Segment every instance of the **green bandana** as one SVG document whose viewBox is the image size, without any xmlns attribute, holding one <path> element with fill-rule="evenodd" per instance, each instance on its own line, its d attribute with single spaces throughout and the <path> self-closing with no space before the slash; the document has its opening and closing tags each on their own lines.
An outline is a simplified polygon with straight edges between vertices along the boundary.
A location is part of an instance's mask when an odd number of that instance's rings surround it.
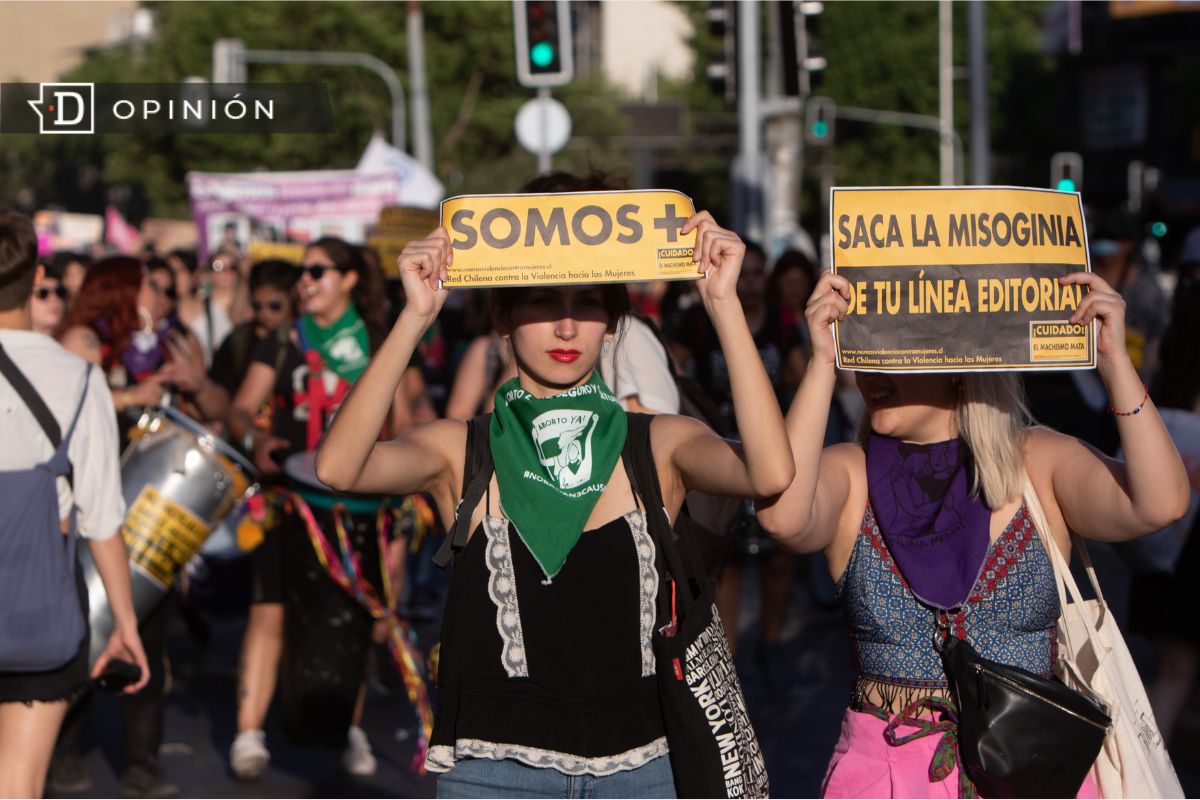
<svg viewBox="0 0 1200 800">
<path fill-rule="evenodd" d="M 369 341 L 365 324 L 352 303 L 342 316 L 328 328 L 319 327 L 310 314 L 302 315 L 300 322 L 304 338 L 308 346 L 317 350 L 328 368 L 351 384 L 355 382 L 369 363 Z"/>
<path fill-rule="evenodd" d="M 490 430 L 490 445 L 502 500 L 501 507 L 549 579 L 556 576 L 578 539 L 622 452 L 627 432 L 625 411 L 595 371 L 586 383 L 547 398 L 537 398 L 522 389 L 516 377 L 498 388 Z"/>
</svg>

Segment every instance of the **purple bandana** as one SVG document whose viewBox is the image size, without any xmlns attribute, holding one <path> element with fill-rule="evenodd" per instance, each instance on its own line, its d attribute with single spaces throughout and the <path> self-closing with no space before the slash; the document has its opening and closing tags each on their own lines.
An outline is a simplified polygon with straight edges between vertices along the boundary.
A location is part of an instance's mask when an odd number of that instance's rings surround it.
<svg viewBox="0 0 1200 800">
<path fill-rule="evenodd" d="M 129 344 L 119 355 L 117 360 L 125 367 L 130 382 L 135 383 L 158 370 L 165 360 L 166 351 L 164 342 L 168 339 L 173 327 L 172 316 L 159 321 L 153 330 L 137 330 L 131 334 Z M 112 338 L 112 326 L 110 320 L 98 318 L 92 322 L 91 326 L 105 341 Z"/>
<path fill-rule="evenodd" d="M 906 443 L 873 433 L 867 447 L 868 495 L 885 544 L 913 593 L 923 603 L 941 609 L 957 608 L 965 602 L 981 570 L 989 544 L 991 511 L 980 497 L 970 497 L 973 463 L 971 452 L 962 438 L 924 445 Z"/>
</svg>

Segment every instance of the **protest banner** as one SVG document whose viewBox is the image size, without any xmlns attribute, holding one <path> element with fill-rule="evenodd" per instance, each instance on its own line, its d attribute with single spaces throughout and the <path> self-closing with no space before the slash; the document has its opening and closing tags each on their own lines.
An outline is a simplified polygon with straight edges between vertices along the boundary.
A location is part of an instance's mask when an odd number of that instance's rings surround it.
<svg viewBox="0 0 1200 800">
<path fill-rule="evenodd" d="M 392 173 L 364 173 L 348 170 L 326 171 L 227 174 L 191 172 L 186 176 L 193 217 L 197 225 L 199 257 L 202 261 L 224 244 L 231 244 L 244 251 L 252 241 L 309 241 L 324 235 L 335 235 L 352 242 L 364 242 L 366 226 L 374 223 L 383 207 L 401 202 L 404 189 Z"/>
<path fill-rule="evenodd" d="M 389 277 L 399 277 L 397 260 L 404 246 L 409 242 L 425 237 L 439 224 L 437 212 L 427 208 L 390 206 L 381 211 L 377 228 L 368 232 L 367 244 L 378 253 L 382 272 Z"/>
<path fill-rule="evenodd" d="M 37 235 L 39 256 L 65 251 L 87 252 L 91 246 L 101 241 L 104 228 L 104 218 L 99 215 L 72 213 L 60 211 L 40 210 L 34 213 L 34 224 Z"/>
<path fill-rule="evenodd" d="M 442 184 L 421 163 L 374 135 L 355 170 L 325 170 L 294 172 L 214 173 L 191 172 L 187 175 L 188 193 L 199 237 L 198 248 L 201 261 L 222 247 L 245 251 L 253 242 L 305 243 L 323 236 L 336 236 L 358 245 L 366 242 L 383 209 L 397 205 L 434 209 L 443 196 Z"/>
<path fill-rule="evenodd" d="M 441 205 L 441 220 L 451 236 L 453 255 L 447 287 L 483 287 L 655 281 L 700 278 L 692 257 L 695 233 L 680 235 L 680 229 L 693 212 L 692 200 L 680 192 L 665 190 L 536 194 L 472 195 L 449 198 Z"/>
<path fill-rule="evenodd" d="M 832 271 L 850 280 L 852 292 L 848 317 L 834 325 L 838 366 L 850 370 L 912 372 L 1076 369 L 1095 367 L 1094 325 L 1071 325 L 1070 318 L 1086 293 L 1085 287 L 1060 285 L 1061 275 L 1091 270 L 1081 202 L 1078 193 L 1007 187 L 922 187 L 914 188 L 833 188 L 830 205 Z"/>
<path fill-rule="evenodd" d="M 290 262 L 297 265 L 302 263 L 306 246 L 300 243 L 280 242 L 255 242 L 250 243 L 248 254 L 252 262 L 257 263 L 261 261 L 277 259 Z"/>
</svg>

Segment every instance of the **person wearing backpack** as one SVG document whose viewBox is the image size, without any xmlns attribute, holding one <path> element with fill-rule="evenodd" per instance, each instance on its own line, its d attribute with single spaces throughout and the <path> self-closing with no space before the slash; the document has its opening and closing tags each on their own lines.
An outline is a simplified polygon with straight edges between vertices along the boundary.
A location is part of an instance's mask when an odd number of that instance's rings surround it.
<svg viewBox="0 0 1200 800">
<path fill-rule="evenodd" d="M 375 440 L 409 358 L 449 294 L 439 287 L 453 258 L 450 237 L 444 227 L 406 246 L 397 260 L 408 302 L 390 334 L 344 402 L 316 458 L 317 477 L 338 491 L 396 494 L 430 492 L 448 530 L 462 513 L 458 554 L 444 618 L 438 678 L 438 710 L 425 767 L 440 774 L 440 797 L 551 796 L 676 797 L 651 646 L 659 581 L 646 514 L 659 518 L 654 501 L 634 491 L 628 461 L 652 465 L 668 517 L 676 519 L 688 489 L 748 496 L 772 496 L 790 481 L 792 466 L 779 410 L 734 292 L 745 247 L 738 235 L 719 227 L 708 212 L 691 215 L 680 234 L 696 233 L 695 256 L 702 297 L 729 357 L 736 412 L 744 430 L 740 449 L 692 417 L 628 415 L 597 374 L 601 349 L 631 305 L 623 284 L 515 287 L 493 291 L 493 318 L 512 349 L 519 374 L 496 392 L 494 415 L 469 422 L 447 419 L 423 425 L 390 442 Z M 495 473 L 478 468 L 490 460 Z"/>
<path fill-rule="evenodd" d="M 67 351 L 50 337 L 32 331 L 29 299 L 41 271 L 36 265 L 36 235 L 30 219 L 14 212 L 0 211 L 0 413 L 0 540 L 1 568 L 0 685 L 0 797 L 41 797 L 55 739 L 69 703 L 117 659 L 136 665 L 142 674 L 124 690 L 133 694 L 148 682 L 149 672 L 132 605 L 127 551 L 119 530 L 125 514 L 117 458 L 115 413 L 103 373 Z M 114 631 L 97 661 L 88 669 L 87 592 L 74 554 L 77 534 L 88 540 L 113 613 Z M 62 601 L 24 619 L 17 616 L 42 599 Z M 55 586 L 40 578 L 31 584 L 31 576 L 52 576 Z"/>
</svg>

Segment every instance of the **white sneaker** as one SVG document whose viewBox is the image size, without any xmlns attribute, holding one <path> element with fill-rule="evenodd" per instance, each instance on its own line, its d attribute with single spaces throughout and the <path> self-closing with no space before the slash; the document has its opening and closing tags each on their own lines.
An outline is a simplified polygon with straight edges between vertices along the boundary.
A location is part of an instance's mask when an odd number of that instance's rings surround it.
<svg viewBox="0 0 1200 800">
<path fill-rule="evenodd" d="M 348 730 L 347 743 L 341 759 L 343 768 L 350 775 L 365 777 L 374 775 L 377 768 L 377 762 L 365 733 L 359 726 L 353 726 Z"/>
<path fill-rule="evenodd" d="M 246 730 L 238 734 L 233 743 L 230 750 L 230 761 L 233 772 L 241 780 L 254 780 L 259 778 L 269 762 L 270 758 L 269 752 L 265 745 L 265 733 L 261 730 Z"/>
</svg>

